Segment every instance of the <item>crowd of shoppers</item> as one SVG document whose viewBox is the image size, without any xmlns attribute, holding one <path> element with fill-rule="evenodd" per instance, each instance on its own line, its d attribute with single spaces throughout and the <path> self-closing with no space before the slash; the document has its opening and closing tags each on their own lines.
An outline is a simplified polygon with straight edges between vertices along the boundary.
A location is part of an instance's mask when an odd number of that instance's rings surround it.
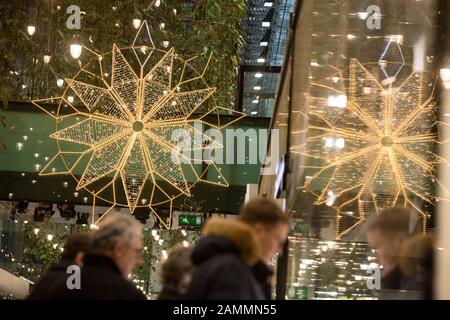
<svg viewBox="0 0 450 320">
<path fill-rule="evenodd" d="M 194 300 L 227 299 L 258 300 L 272 299 L 273 272 L 271 262 L 276 255 L 280 253 L 287 239 L 290 227 L 290 219 L 274 201 L 264 198 L 249 201 L 242 207 L 239 217 L 234 219 L 214 217 L 207 219 L 203 227 L 203 235 L 193 247 L 184 242 L 176 245 L 168 251 L 167 257 L 162 261 L 158 272 L 161 289 L 158 299 L 165 300 L 189 299 Z M 142 224 L 130 215 L 113 212 L 104 218 L 92 234 L 77 234 L 70 237 L 66 243 L 59 262 L 52 267 L 34 287 L 28 299 L 32 300 L 51 299 L 120 299 L 143 300 L 147 297 L 129 281 L 129 276 L 142 261 Z M 373 249 L 382 269 L 381 290 L 406 290 L 420 292 L 423 299 L 432 299 L 432 278 L 434 243 L 433 236 L 420 234 L 414 215 L 405 209 L 391 208 L 369 219 L 365 230 L 369 244 Z M 78 276 L 79 285 L 74 287 L 68 283 Z M 69 266 L 75 266 L 74 273 L 68 272 Z"/>
</svg>

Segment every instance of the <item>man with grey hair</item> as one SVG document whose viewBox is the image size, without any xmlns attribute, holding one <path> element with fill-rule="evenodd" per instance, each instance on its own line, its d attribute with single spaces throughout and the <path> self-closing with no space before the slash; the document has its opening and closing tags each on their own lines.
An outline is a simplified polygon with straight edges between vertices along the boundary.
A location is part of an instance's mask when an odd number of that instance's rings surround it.
<svg viewBox="0 0 450 320">
<path fill-rule="evenodd" d="M 128 279 L 129 274 L 141 263 L 142 257 L 142 225 L 130 215 L 119 213 L 110 213 L 99 224 L 98 228 L 92 236 L 92 240 L 90 250 L 84 260 L 84 266 L 81 270 L 79 285 L 74 285 L 70 283 L 69 279 L 59 284 L 51 294 L 51 299 L 75 299 L 98 300 L 142 300 L 146 299 L 143 293 L 136 288 Z"/>
</svg>

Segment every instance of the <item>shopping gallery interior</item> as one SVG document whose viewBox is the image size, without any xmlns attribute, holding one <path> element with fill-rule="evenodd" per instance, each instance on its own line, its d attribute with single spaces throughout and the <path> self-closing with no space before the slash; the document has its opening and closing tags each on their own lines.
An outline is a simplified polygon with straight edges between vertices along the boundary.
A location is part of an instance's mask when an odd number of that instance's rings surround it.
<svg viewBox="0 0 450 320">
<path fill-rule="evenodd" d="M 109 296 L 105 299 L 169 299 L 169 272 L 176 273 L 176 294 L 193 299 L 220 298 L 298 300 L 450 299 L 450 201 L 450 12 L 450 2 L 443 0 L 152 0 L 21 0 L 0 2 L 0 298 L 18 300 L 39 296 L 39 282 L 74 251 L 70 265 L 80 265 L 82 288 L 95 268 L 90 264 L 107 263 L 131 295 Z M 241 286 L 222 296 L 217 292 L 206 292 L 210 274 L 223 267 L 217 257 L 223 248 L 243 270 Z M 255 252 L 270 252 L 256 257 L 268 272 L 261 287 L 248 250 L 255 236 Z M 48 299 L 70 297 L 68 293 L 46 284 Z M 130 228 L 139 228 L 139 246 L 135 248 L 127 237 Z M 81 249 L 80 233 L 90 237 L 88 249 Z M 88 299 L 106 298 L 93 292 L 83 292 Z M 239 233 L 250 244 L 234 243 Z M 207 245 L 211 256 L 202 256 Z"/>
</svg>

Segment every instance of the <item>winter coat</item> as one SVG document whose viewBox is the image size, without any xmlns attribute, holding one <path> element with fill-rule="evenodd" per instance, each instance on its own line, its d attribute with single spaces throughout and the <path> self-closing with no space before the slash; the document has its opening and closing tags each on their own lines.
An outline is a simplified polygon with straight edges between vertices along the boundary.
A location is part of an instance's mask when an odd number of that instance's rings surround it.
<svg viewBox="0 0 450 320">
<path fill-rule="evenodd" d="M 194 271 L 192 276 L 192 280 L 187 290 L 185 298 L 196 300 L 264 300 L 265 298 L 260 285 L 257 282 L 250 269 L 250 267 L 258 261 L 260 257 L 258 243 L 252 229 L 244 223 L 232 220 L 219 218 L 211 218 L 207 222 L 204 228 L 204 237 L 200 239 L 193 251 L 192 256 L 192 261 L 194 265 Z"/>
<path fill-rule="evenodd" d="M 146 296 L 129 281 L 123 277 L 117 266 L 113 260 L 105 256 L 95 255 L 86 255 L 84 262 L 84 266 L 81 270 L 80 281 L 80 289 L 75 288 L 69 289 L 65 280 L 61 282 L 49 292 L 48 299 L 69 300 L 146 300 Z M 67 278 L 72 274 L 66 274 Z"/>
<path fill-rule="evenodd" d="M 46 300 L 51 299 L 51 294 L 55 287 L 61 283 L 65 283 L 69 275 L 67 272 L 67 268 L 74 263 L 70 261 L 61 261 L 50 268 L 47 273 L 40 277 L 38 281 L 32 289 L 31 294 L 27 298 L 27 300 Z"/>
</svg>

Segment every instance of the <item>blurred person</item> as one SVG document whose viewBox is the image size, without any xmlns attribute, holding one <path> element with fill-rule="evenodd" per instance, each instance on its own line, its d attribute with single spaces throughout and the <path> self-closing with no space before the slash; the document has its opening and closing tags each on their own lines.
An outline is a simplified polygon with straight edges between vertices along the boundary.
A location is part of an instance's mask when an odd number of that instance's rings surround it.
<svg viewBox="0 0 450 320">
<path fill-rule="evenodd" d="M 170 249 L 166 259 L 162 261 L 159 271 L 159 277 L 162 288 L 157 300 L 176 300 L 181 299 L 186 292 L 188 286 L 191 280 L 193 269 L 193 264 L 191 259 L 192 247 L 183 245 L 181 242 Z"/>
<path fill-rule="evenodd" d="M 433 271 L 434 265 L 435 243 L 434 237 L 431 235 L 416 235 L 407 240 L 401 253 L 401 258 L 399 264 L 400 268 L 404 275 L 401 287 L 404 290 L 420 291 L 421 298 L 425 300 L 429 300 L 433 299 Z"/>
<path fill-rule="evenodd" d="M 69 275 L 66 271 L 70 265 L 76 265 L 82 268 L 84 257 L 89 249 L 91 238 L 90 234 L 86 233 L 78 233 L 70 236 L 65 242 L 61 256 L 61 260 L 50 268 L 47 273 L 41 277 L 34 287 L 31 293 L 27 298 L 29 300 L 45 300 L 50 298 L 50 294 L 55 286 L 62 282 L 65 283 Z"/>
<path fill-rule="evenodd" d="M 78 299 L 93 300 L 145 300 L 146 298 L 143 293 L 139 290 L 128 280 L 128 276 L 142 261 L 142 253 L 143 249 L 142 238 L 142 225 L 130 215 L 116 212 L 109 214 L 99 223 L 98 228 L 92 236 L 91 246 L 89 252 L 84 259 L 84 266 L 81 270 L 80 283 L 80 289 L 75 288 L 69 289 L 66 282 L 59 284 L 52 292 L 51 298 L 55 299 L 80 300 Z"/>
<path fill-rule="evenodd" d="M 258 198 L 250 201 L 241 208 L 240 217 L 241 221 L 251 226 L 255 233 L 261 249 L 262 257 L 251 269 L 256 279 L 261 286 L 266 299 L 271 299 L 272 287 L 273 271 L 270 266 L 270 262 L 273 256 L 281 252 L 284 244 L 287 239 L 289 231 L 290 223 L 289 217 L 285 214 L 275 201 L 267 198 Z"/>
<path fill-rule="evenodd" d="M 221 218 L 211 218 L 206 221 L 203 229 L 204 235 L 197 243 L 192 252 L 192 260 L 194 267 L 192 278 L 184 298 L 195 300 L 265 300 L 264 294 L 253 275 L 250 268 L 260 259 L 260 248 L 255 233 L 248 225 L 239 221 Z"/>
<path fill-rule="evenodd" d="M 395 207 L 394 208 L 384 209 L 381 213 L 370 218 L 366 226 L 366 235 L 369 246 L 374 250 L 378 262 L 383 268 L 381 279 L 381 289 L 385 289 L 400 290 L 402 285 L 403 275 L 399 265 L 401 253 L 407 240 L 417 232 L 417 221 L 408 209 Z"/>
</svg>

